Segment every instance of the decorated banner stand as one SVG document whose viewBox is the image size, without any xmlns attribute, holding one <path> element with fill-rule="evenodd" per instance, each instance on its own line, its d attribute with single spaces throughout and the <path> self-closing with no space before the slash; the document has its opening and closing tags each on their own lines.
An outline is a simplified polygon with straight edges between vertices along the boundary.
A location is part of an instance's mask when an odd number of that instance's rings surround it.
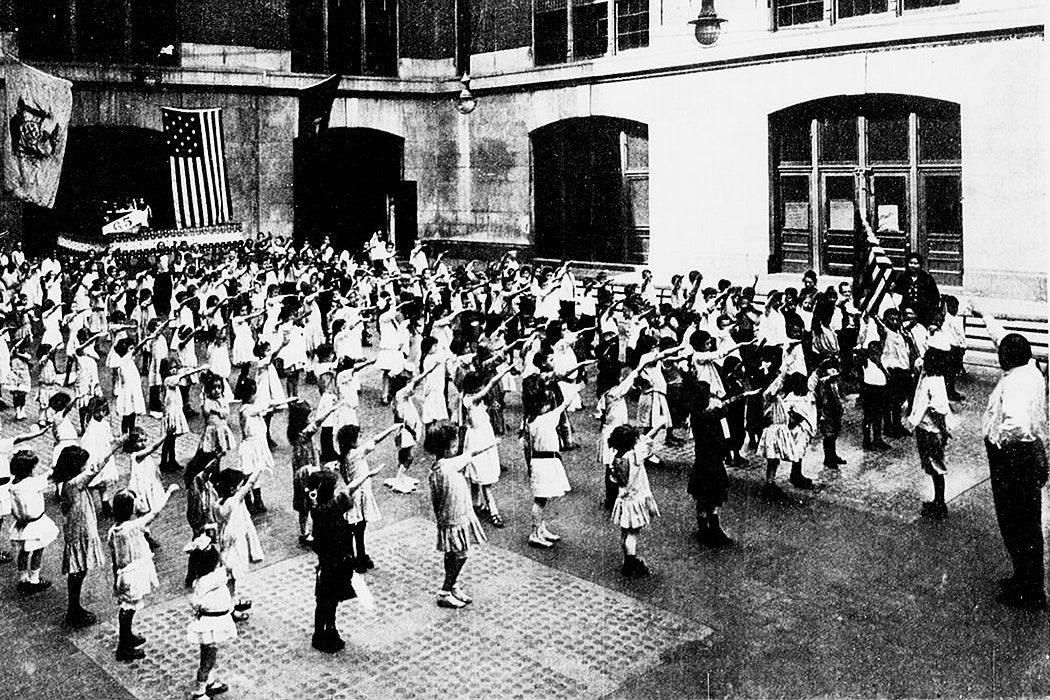
<svg viewBox="0 0 1050 700">
<path fill-rule="evenodd" d="M 197 252 L 212 253 L 225 251 L 240 244 L 244 237 L 240 221 L 212 226 L 195 228 L 143 230 L 135 233 L 109 235 L 103 238 L 78 236 L 74 234 L 59 234 L 58 246 L 70 254 L 91 255 L 108 251 L 119 257 L 148 255 L 169 250 L 188 248 Z"/>
</svg>

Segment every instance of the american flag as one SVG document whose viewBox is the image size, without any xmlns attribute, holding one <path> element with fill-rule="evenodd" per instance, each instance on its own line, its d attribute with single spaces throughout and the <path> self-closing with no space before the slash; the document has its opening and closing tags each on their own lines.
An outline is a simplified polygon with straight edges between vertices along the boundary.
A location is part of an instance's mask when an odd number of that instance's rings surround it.
<svg viewBox="0 0 1050 700">
<path fill-rule="evenodd" d="M 884 298 L 892 282 L 894 271 L 893 265 L 878 239 L 870 227 L 866 226 L 867 232 L 867 253 L 864 267 L 860 276 L 859 285 L 861 303 L 858 308 L 863 312 L 877 314 Z"/>
<path fill-rule="evenodd" d="M 172 191 L 177 229 L 229 223 L 231 210 L 226 172 L 221 109 L 188 110 L 163 107 L 163 129 L 168 147 Z"/>
</svg>

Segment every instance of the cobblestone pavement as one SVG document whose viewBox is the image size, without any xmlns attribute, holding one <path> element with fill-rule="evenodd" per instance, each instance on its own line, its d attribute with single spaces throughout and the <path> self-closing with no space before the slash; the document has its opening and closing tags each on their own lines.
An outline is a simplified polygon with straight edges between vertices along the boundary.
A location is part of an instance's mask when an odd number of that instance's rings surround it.
<svg viewBox="0 0 1050 700">
<path fill-rule="evenodd" d="M 856 413 L 851 408 L 842 450 L 849 463 L 836 478 L 820 471 L 819 446 L 808 454 L 804 470 L 827 485 L 822 491 L 800 495 L 800 504 L 771 506 L 757 497 L 762 466 L 756 457 L 748 470 L 733 470 L 724 521 L 739 545 L 727 551 L 706 551 L 693 540 L 693 506 L 684 489 L 692 449 L 669 451 L 649 476 L 663 515 L 641 534 L 641 554 L 656 571 L 648 580 L 624 580 L 619 574 L 619 535 L 600 505 L 602 479 L 593 461 L 594 422 L 581 413 L 576 419 L 584 448 L 566 455 L 573 492 L 554 504 L 551 523 L 567 537 L 553 552 L 527 549 L 530 498 L 519 448 L 510 436 L 500 446 L 506 472 L 496 490 L 508 527 L 488 530 L 490 545 L 468 562 L 463 578 L 478 599 L 468 611 L 447 614 L 433 606 L 441 561 L 428 535 L 432 514 L 426 488 L 403 497 L 376 486 L 384 519 L 368 533 L 378 568 L 367 577 L 378 607 L 365 612 L 356 601 L 343 604 L 340 620 L 351 647 L 333 659 L 308 648 L 311 557 L 297 546 L 283 417 L 273 420 L 278 470 L 264 490 L 271 511 L 256 520 L 268 558 L 253 571 L 250 592 L 257 606 L 240 639 L 224 648 L 219 665 L 234 687 L 229 697 L 466 697 L 470 696 L 743 697 L 973 697 L 1050 695 L 1050 653 L 1045 615 L 1019 612 L 994 604 L 995 579 L 1008 571 L 990 502 L 983 451 L 974 427 L 994 377 L 976 374 L 962 389 L 972 396 L 964 408 L 965 426 L 949 447 L 951 515 L 945 522 L 914 519 L 927 488 L 910 440 L 899 440 L 892 451 L 867 458 L 857 450 Z M 60 577 L 61 542 L 47 549 L 44 572 L 57 585 L 30 599 L 16 595 L 13 566 L 3 564 L 0 591 L 0 697 L 79 698 L 185 697 L 195 666 L 195 648 L 179 640 L 188 616 L 184 596 L 185 500 L 179 492 L 153 529 L 166 546 L 156 554 L 162 585 L 141 613 L 140 631 L 150 637 L 147 663 L 117 667 L 110 654 L 115 620 L 107 570 L 91 572 L 85 590 L 85 604 L 103 619 L 97 628 L 75 634 L 61 625 L 66 592 Z M 378 376 L 366 376 L 361 415 L 366 431 L 389 423 L 389 408 L 377 405 Z M 5 410 L 0 416 L 4 436 L 25 430 Z M 620 626 L 643 631 L 633 647 L 613 632 Z M 393 447 L 385 443 L 373 463 L 394 465 Z M 187 458 L 196 441 L 188 435 L 177 444 L 181 460 Z M 508 426 L 519 420 L 516 395 L 508 412 Z M 420 454 L 414 469 L 419 477 L 430 462 Z M 34 442 L 42 456 L 51 452 L 47 438 Z M 143 426 L 154 435 L 158 422 L 146 418 Z"/>
<path fill-rule="evenodd" d="M 364 577 L 375 600 L 366 606 L 356 599 L 342 604 L 338 622 L 348 649 L 333 657 L 315 653 L 308 646 L 312 599 L 302 593 L 312 588 L 315 558 L 304 554 L 255 571 L 244 583 L 243 590 L 255 603 L 251 620 L 240 626 L 241 636 L 223 655 L 224 679 L 235 688 L 235 698 L 294 697 L 386 698 L 407 697 L 536 698 L 600 697 L 616 689 L 622 681 L 658 663 L 661 653 L 672 653 L 683 645 L 700 643 L 711 632 L 703 625 L 543 565 L 497 546 L 481 547 L 469 558 L 462 582 L 475 596 L 475 604 L 461 611 L 441 610 L 432 604 L 442 573 L 439 558 L 434 556 L 435 526 L 422 518 L 409 518 L 372 533 L 370 553 L 380 567 Z M 150 634 L 150 656 L 127 666 L 113 660 L 116 632 L 109 625 L 74 638 L 73 642 L 137 697 L 161 700 L 186 683 L 185 669 L 193 666 L 195 650 L 185 642 L 187 600 L 178 597 L 144 611 L 138 624 Z"/>
</svg>

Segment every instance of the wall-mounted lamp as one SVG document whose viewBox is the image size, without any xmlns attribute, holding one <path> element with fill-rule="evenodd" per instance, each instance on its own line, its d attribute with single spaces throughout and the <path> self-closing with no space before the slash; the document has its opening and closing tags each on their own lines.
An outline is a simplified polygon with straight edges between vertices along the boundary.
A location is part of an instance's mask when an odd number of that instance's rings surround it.
<svg viewBox="0 0 1050 700">
<path fill-rule="evenodd" d="M 700 13 L 696 19 L 688 23 L 694 25 L 694 35 L 697 42 L 704 47 L 714 45 L 719 39 L 721 32 L 721 25 L 728 20 L 718 17 L 714 7 L 714 0 L 702 0 L 702 5 Z"/>
<path fill-rule="evenodd" d="M 457 98 L 456 109 L 462 114 L 467 115 L 474 111 L 477 105 L 477 101 L 472 94 L 470 90 L 470 74 L 464 73 L 460 79 L 461 89 Z"/>
</svg>

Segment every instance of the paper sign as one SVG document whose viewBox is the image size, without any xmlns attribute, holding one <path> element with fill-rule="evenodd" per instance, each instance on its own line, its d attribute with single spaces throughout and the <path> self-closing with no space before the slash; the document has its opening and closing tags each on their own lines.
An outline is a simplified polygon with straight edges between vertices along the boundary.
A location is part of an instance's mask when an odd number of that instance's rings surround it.
<svg viewBox="0 0 1050 700">
<path fill-rule="evenodd" d="M 899 214 L 899 207 L 896 205 L 879 205 L 877 208 L 878 224 L 878 230 L 883 231 L 900 231 Z"/>
<path fill-rule="evenodd" d="M 833 230 L 854 230 L 854 203 L 850 200 L 830 200 L 830 217 L 829 228 Z"/>
<path fill-rule="evenodd" d="M 808 230 L 810 226 L 809 221 L 809 206 L 808 202 L 793 202 L 789 201 L 784 203 L 784 228 L 789 229 L 793 229 Z"/>
</svg>

